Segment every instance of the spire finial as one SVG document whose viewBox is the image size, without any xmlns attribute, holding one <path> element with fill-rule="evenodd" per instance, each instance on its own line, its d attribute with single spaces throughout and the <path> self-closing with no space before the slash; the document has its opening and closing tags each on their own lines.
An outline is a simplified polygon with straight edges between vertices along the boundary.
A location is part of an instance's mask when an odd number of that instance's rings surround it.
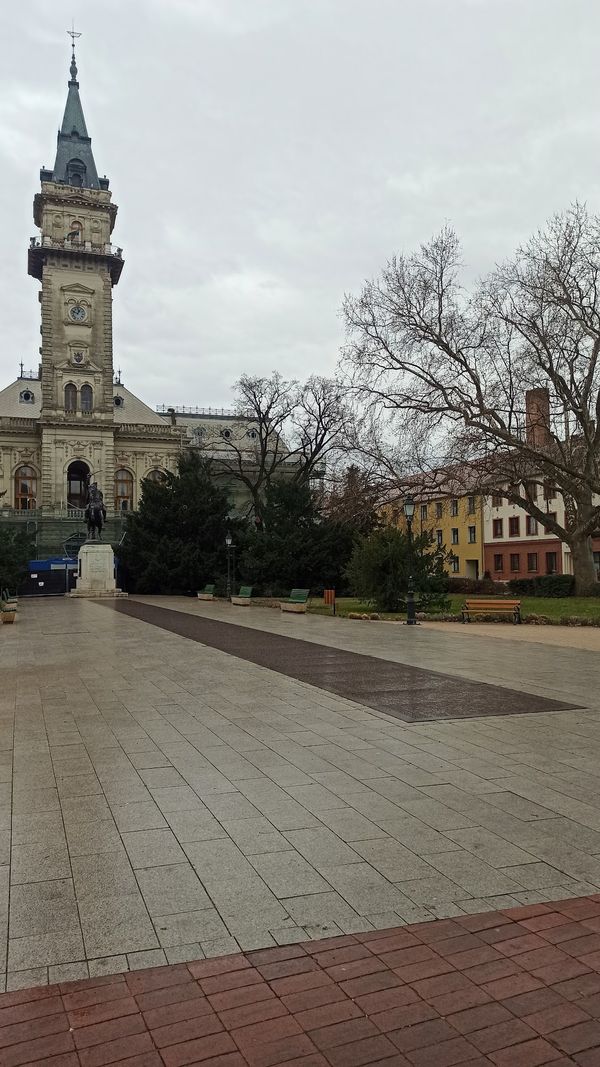
<svg viewBox="0 0 600 1067">
<path fill-rule="evenodd" d="M 78 70 L 77 69 L 75 55 L 75 40 L 79 38 L 82 34 L 74 30 L 74 20 L 72 20 L 72 28 L 66 33 L 71 37 L 72 45 L 72 55 L 70 68 L 71 82 L 76 82 Z"/>
</svg>

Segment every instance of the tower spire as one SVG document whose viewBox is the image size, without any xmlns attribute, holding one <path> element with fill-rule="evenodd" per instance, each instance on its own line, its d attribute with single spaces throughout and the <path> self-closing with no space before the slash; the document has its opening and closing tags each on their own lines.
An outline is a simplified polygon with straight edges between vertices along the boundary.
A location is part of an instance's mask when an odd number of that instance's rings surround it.
<svg viewBox="0 0 600 1067">
<path fill-rule="evenodd" d="M 75 42 L 82 34 L 74 29 L 74 22 L 72 28 L 66 32 L 71 39 L 71 48 L 70 79 L 68 83 L 68 93 L 61 127 L 58 133 L 56 158 L 52 171 L 43 168 L 40 175 L 42 181 L 50 181 L 71 186 L 93 189 L 109 189 L 108 179 L 98 177 L 91 145 L 91 139 L 88 134 L 79 93 L 78 71 L 75 52 Z"/>
<path fill-rule="evenodd" d="M 77 70 L 75 52 L 75 42 L 82 34 L 74 30 L 74 20 L 72 20 L 72 29 L 66 32 L 71 37 L 72 51 L 70 70 L 71 79 L 69 83 L 78 87 L 77 76 L 78 71 Z"/>
</svg>

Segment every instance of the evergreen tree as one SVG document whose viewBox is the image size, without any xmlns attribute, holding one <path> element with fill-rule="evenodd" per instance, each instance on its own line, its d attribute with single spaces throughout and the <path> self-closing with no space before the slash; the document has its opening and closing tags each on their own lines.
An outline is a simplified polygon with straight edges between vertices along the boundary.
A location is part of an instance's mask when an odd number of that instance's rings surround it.
<svg viewBox="0 0 600 1067">
<path fill-rule="evenodd" d="M 235 535 L 240 533 L 240 521 L 228 519 L 229 505 L 227 495 L 211 478 L 210 463 L 192 451 L 180 455 L 177 472 L 168 474 L 164 482 L 144 481 L 142 497 L 138 511 L 129 516 L 126 536 L 120 551 L 120 557 L 125 568 L 129 589 L 139 593 L 183 593 L 200 589 L 208 582 L 219 582 L 225 570 L 225 536 L 229 529 Z"/>
<path fill-rule="evenodd" d="M 17 593 L 19 585 L 27 577 L 29 560 L 34 556 L 35 550 L 33 536 L 22 530 L 16 530 L 0 524 L 0 594 L 5 590 L 12 594 Z"/>
<path fill-rule="evenodd" d="M 280 594 L 296 587 L 319 589 L 325 587 L 339 588 L 344 579 L 344 572 L 354 546 L 356 534 L 352 527 L 324 516 L 314 495 L 308 485 L 299 485 L 282 481 L 269 486 L 266 492 L 264 506 L 265 524 L 250 536 L 242 560 L 242 570 L 246 579 L 266 594 Z"/>
<path fill-rule="evenodd" d="M 448 556 L 442 547 L 432 543 L 427 532 L 414 536 L 410 546 L 407 532 L 388 526 L 375 532 L 358 543 L 354 550 L 347 572 L 352 590 L 358 597 L 371 601 L 380 609 L 386 611 L 397 611 L 402 609 L 407 588 L 409 575 L 413 577 L 420 603 L 437 601 L 442 604 L 446 578 L 445 565 Z"/>
</svg>

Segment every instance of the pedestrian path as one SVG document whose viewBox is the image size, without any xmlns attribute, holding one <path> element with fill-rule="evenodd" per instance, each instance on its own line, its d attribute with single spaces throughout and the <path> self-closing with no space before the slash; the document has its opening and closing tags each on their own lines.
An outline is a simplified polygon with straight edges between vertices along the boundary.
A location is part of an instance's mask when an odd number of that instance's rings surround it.
<svg viewBox="0 0 600 1067">
<path fill-rule="evenodd" d="M 19 991 L 0 996 L 0 1064 L 4 1067 L 93 1067 L 116 1062 L 123 1067 L 284 1067 L 355 1067 L 375 1063 L 387 1067 L 486 1067 L 533 1067 L 537 1065 L 595 1067 L 600 1061 L 600 895 L 584 899 L 513 909 L 333 938 Z"/>
<path fill-rule="evenodd" d="M 523 694 L 522 714 L 409 723 L 275 670 L 95 603 L 58 600 L 24 601 L 17 625 L 0 629 L 0 980 L 8 991 L 284 945 L 600 893 L 600 734 L 596 657 L 592 652 L 528 646 L 479 638 L 477 657 L 463 636 L 377 624 L 339 624 L 313 617 L 285 621 L 268 611 L 207 606 L 226 625 L 229 618 L 267 646 L 276 634 L 330 650 L 375 657 L 383 670 L 400 665 L 478 683 L 504 676 L 503 692 Z M 576 709 L 555 711 L 543 673 L 559 678 L 561 699 Z M 170 612 L 197 614 L 194 601 L 165 597 Z M 547 697 L 551 711 L 526 712 L 530 695 Z"/>
</svg>

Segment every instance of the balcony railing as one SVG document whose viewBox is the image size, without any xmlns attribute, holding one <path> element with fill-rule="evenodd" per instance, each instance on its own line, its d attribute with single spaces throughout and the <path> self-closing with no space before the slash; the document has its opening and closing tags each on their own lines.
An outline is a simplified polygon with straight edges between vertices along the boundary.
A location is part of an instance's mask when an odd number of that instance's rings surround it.
<svg viewBox="0 0 600 1067">
<path fill-rule="evenodd" d="M 116 246 L 108 242 L 106 243 L 96 244 L 89 241 L 82 241 L 70 240 L 66 238 L 52 238 L 48 236 L 34 236 L 30 238 L 30 249 L 53 248 L 62 248 L 74 251 L 81 251 L 93 254 L 102 255 L 108 255 L 122 260 L 122 248 Z"/>
<path fill-rule="evenodd" d="M 196 406 L 192 407 L 184 406 L 171 407 L 163 404 L 156 407 L 157 413 L 164 415 L 168 414 L 172 412 L 176 415 L 203 415 L 222 416 L 230 418 L 238 417 L 241 419 L 251 416 L 243 416 L 233 409 L 221 407 L 200 407 Z"/>
</svg>

